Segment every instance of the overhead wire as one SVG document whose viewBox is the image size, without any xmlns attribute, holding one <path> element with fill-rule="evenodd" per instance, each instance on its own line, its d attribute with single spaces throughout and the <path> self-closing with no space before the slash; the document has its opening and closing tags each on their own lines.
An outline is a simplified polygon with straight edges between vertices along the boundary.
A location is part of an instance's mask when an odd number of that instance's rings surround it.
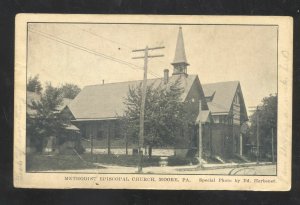
<svg viewBox="0 0 300 205">
<path fill-rule="evenodd" d="M 92 35 L 108 41 L 112 42 L 112 43 L 121 45 L 129 49 L 134 49 L 129 46 L 124 44 L 110 39 L 99 35 L 99 34 L 96 33 L 80 27 L 76 25 L 73 25 L 73 26 L 78 28 L 79 29 Z"/>
<path fill-rule="evenodd" d="M 112 43 L 120 45 L 125 47 L 130 50 L 136 49 L 132 47 L 120 42 L 118 42 L 114 40 L 110 39 L 106 37 L 104 37 L 96 33 L 86 29 L 79 27 L 81 26 L 73 25 L 75 27 L 83 31 L 92 35 L 100 38 L 111 42 Z M 156 60 L 164 64 L 166 64 L 166 62 L 164 61 L 162 61 L 159 59 Z"/>
<path fill-rule="evenodd" d="M 92 50 L 84 47 L 80 45 L 74 43 L 58 37 L 44 32 L 31 29 L 29 29 L 29 31 L 40 35 L 51 40 L 55 41 L 60 43 L 88 53 L 105 58 L 127 66 L 133 69 L 138 70 L 143 70 L 143 68 L 137 65 L 131 63 L 114 57 L 98 52 Z M 214 102 L 209 102 L 212 104 L 217 107 L 224 109 L 226 109 L 225 107 L 221 105 Z M 160 78 L 161 77 L 151 71 L 149 71 L 150 74 L 156 77 Z M 109 41 L 131 48 L 125 45 L 119 43 L 112 40 Z M 102 38 L 108 40 L 110 40 L 103 37 L 100 38 Z M 98 34 L 97 36 L 100 37 Z"/>
<path fill-rule="evenodd" d="M 139 70 L 143 70 L 143 68 L 137 65 L 131 63 L 114 57 L 95 51 L 92 50 L 82 46 L 66 40 L 50 34 L 44 32 L 31 29 L 29 29 L 29 31 L 40 35 L 51 40 L 55 41 L 68 46 L 75 48 L 88 53 L 105 58 L 127 66 L 133 69 Z M 154 76 L 159 78 L 160 76 L 150 71 L 149 73 Z"/>
</svg>

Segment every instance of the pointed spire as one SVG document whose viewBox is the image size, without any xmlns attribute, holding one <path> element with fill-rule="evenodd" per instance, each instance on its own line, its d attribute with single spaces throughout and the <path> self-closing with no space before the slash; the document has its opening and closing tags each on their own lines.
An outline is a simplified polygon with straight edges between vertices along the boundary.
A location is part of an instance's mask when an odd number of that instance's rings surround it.
<svg viewBox="0 0 300 205">
<path fill-rule="evenodd" d="M 173 60 L 172 64 L 174 67 L 173 75 L 176 74 L 183 74 L 181 73 L 187 74 L 186 69 L 189 64 L 188 63 L 186 57 L 184 43 L 182 29 L 183 28 L 179 27 L 179 31 L 178 34 L 176 47 L 174 60 Z"/>
<path fill-rule="evenodd" d="M 183 36 L 182 29 L 182 27 L 179 27 L 179 30 L 177 40 L 176 48 L 175 52 L 175 56 L 172 64 L 179 63 L 184 63 L 188 64 L 187 61 L 185 52 Z"/>
</svg>

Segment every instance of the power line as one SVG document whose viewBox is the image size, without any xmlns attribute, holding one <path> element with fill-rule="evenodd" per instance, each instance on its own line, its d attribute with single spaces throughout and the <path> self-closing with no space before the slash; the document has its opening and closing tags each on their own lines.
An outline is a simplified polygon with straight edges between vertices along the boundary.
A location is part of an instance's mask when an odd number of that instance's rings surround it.
<svg viewBox="0 0 300 205">
<path fill-rule="evenodd" d="M 123 63 L 129 66 L 130 66 L 135 69 L 142 69 L 142 68 L 138 66 L 122 60 L 106 55 L 99 52 L 94 51 L 81 46 L 68 41 L 54 36 L 50 34 L 39 31 L 34 30 L 30 29 L 29 31 L 42 35 L 42 36 L 58 42 L 66 45 L 92 54 L 103 57 L 110 60 L 116 61 L 120 63 Z"/>
<path fill-rule="evenodd" d="M 123 43 L 115 41 L 115 40 L 110 39 L 106 37 L 104 37 L 96 33 L 86 29 L 80 27 L 76 25 L 73 25 L 73 26 L 78 28 L 79 29 L 92 35 L 100 38 L 106 40 L 115 44 L 121 45 L 127 48 L 128 49 L 133 50 L 134 48 Z M 167 62 L 163 61 L 162 61 L 158 59 L 158 61 L 164 64 L 168 64 Z M 148 70 L 149 74 L 151 72 L 149 68 Z"/>
<path fill-rule="evenodd" d="M 40 35 L 51 40 L 55 41 L 60 43 L 86 52 L 91 54 L 105 58 L 109 60 L 111 60 L 127 66 L 134 69 L 138 70 L 143 70 L 143 68 L 134 64 L 128 62 L 111 56 L 98 52 L 91 50 L 82 46 L 78 45 L 66 40 L 59 38 L 55 36 L 41 31 L 37 31 L 32 29 L 29 29 L 29 31 Z M 148 72 L 152 75 L 156 77 L 160 77 L 158 75 L 152 72 Z"/>
<path fill-rule="evenodd" d="M 115 44 L 121 45 L 127 48 L 128 49 L 133 50 L 134 48 L 123 43 L 115 41 L 115 40 L 110 39 L 106 37 L 101 36 L 98 34 L 94 32 L 92 32 L 86 29 L 84 29 L 76 25 L 72 25 L 83 31 L 88 33 L 92 35 L 100 38 L 106 40 Z M 164 64 L 167 63 L 158 59 L 158 61 L 159 61 Z M 151 72 L 149 68 L 148 71 L 149 73 L 152 72 L 152 70 Z"/>
<path fill-rule="evenodd" d="M 129 49 L 134 49 L 129 46 L 124 44 L 110 39 L 99 35 L 99 34 L 93 32 L 86 29 L 84 29 L 76 25 L 72 25 L 74 26 L 81 30 L 86 32 L 90 34 L 100 38 L 111 42 L 117 44 L 121 45 Z"/>
</svg>

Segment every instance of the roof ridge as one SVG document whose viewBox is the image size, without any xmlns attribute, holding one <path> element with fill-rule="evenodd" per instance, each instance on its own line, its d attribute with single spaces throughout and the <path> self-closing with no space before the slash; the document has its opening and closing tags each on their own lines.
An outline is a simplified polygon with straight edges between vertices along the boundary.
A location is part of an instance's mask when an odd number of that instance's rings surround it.
<svg viewBox="0 0 300 205">
<path fill-rule="evenodd" d="M 99 83 L 100 84 L 87 85 L 82 88 L 88 87 L 97 86 L 102 86 L 115 84 L 126 83 L 135 82 L 144 81 L 142 80 L 132 80 L 128 81 L 114 82 L 101 84 Z M 157 80 L 161 79 L 162 81 L 163 77 L 159 77 L 161 78 L 150 78 L 146 80 Z M 199 76 L 196 74 L 190 74 L 187 76 Z M 173 76 L 170 76 L 171 79 Z"/>
<path fill-rule="evenodd" d="M 97 84 L 83 86 L 85 87 L 83 88 L 87 87 L 98 86 L 102 86 L 115 84 L 128 83 L 133 82 L 144 81 L 142 80 L 132 80 L 128 81 L 115 82 L 100 84 L 101 83 Z M 154 80 L 163 79 L 163 77 L 159 78 L 151 78 L 146 80 Z"/>
<path fill-rule="evenodd" d="M 124 111 L 124 101 L 123 97 L 126 97 L 128 90 L 128 86 L 134 85 L 133 86 L 137 85 L 143 81 L 140 80 L 136 80 L 132 81 L 118 82 L 101 85 L 103 84 L 92 85 L 84 87 L 80 93 L 76 97 L 73 101 L 71 101 L 69 107 L 71 111 L 75 118 L 84 118 L 89 117 L 94 118 L 115 117 L 116 113 L 122 115 Z M 187 95 L 197 75 L 189 75 L 189 77 L 182 79 L 184 90 L 181 96 L 183 98 Z M 149 85 L 154 84 L 155 89 L 160 84 L 164 85 L 163 78 L 156 78 L 152 79 L 149 79 Z M 175 76 L 170 76 L 169 81 L 172 85 L 179 76 L 177 75 L 173 75 Z M 95 106 L 99 108 L 95 110 Z M 105 109 L 100 109 L 102 107 L 105 107 Z"/>
<path fill-rule="evenodd" d="M 209 85 L 214 84 L 227 83 L 231 83 L 235 82 L 240 83 L 240 81 L 238 80 L 233 80 L 231 81 L 221 81 L 210 83 L 204 83 L 201 85 Z"/>
</svg>

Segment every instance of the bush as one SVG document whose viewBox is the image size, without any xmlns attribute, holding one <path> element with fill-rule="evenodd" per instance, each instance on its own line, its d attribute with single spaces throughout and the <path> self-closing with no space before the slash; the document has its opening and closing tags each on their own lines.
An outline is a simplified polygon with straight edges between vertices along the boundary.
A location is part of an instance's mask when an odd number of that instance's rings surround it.
<svg viewBox="0 0 300 205">
<path fill-rule="evenodd" d="M 199 163 L 197 158 L 188 158 L 180 156 L 172 156 L 168 158 L 168 165 L 171 166 L 179 166 L 184 165 L 197 164 Z"/>
<path fill-rule="evenodd" d="M 193 158 L 197 155 L 198 151 L 198 149 L 196 148 L 191 148 L 193 149 L 189 149 L 186 155 L 187 158 Z"/>
<path fill-rule="evenodd" d="M 198 159 L 194 157 L 194 158 L 191 159 L 191 163 L 194 165 L 199 164 L 199 160 Z"/>
<path fill-rule="evenodd" d="M 82 154 L 86 151 L 85 150 L 81 142 L 79 141 L 80 142 L 76 142 L 75 145 L 74 149 L 75 149 L 78 154 Z"/>
</svg>

